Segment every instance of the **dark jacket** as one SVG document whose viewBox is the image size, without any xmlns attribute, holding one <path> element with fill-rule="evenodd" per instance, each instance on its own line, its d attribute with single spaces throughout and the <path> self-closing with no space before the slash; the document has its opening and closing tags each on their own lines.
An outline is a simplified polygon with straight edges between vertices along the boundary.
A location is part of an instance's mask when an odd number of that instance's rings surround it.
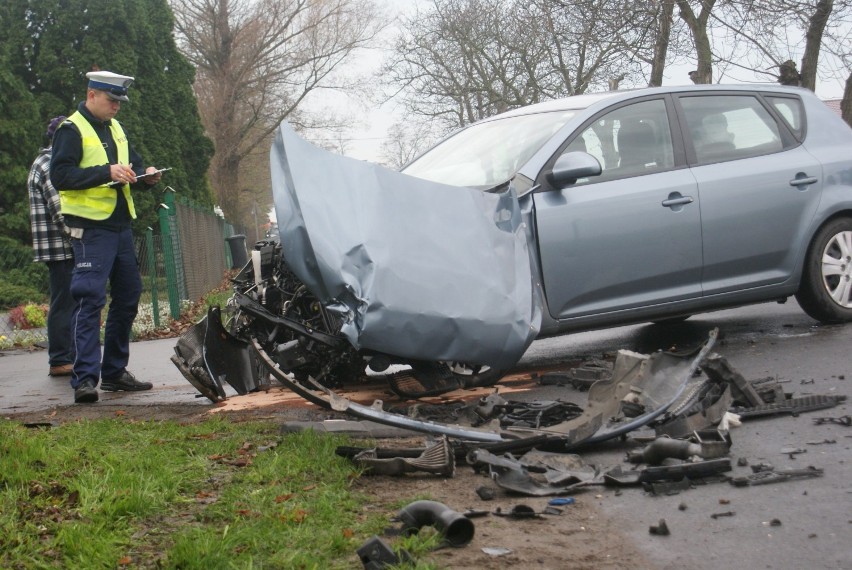
<svg viewBox="0 0 852 570">
<path fill-rule="evenodd" d="M 83 154 L 81 134 L 72 123 L 66 121 L 54 134 L 52 159 L 50 165 L 50 178 L 53 185 L 57 190 L 83 190 L 111 182 L 109 164 L 100 166 L 85 168 L 78 167 Z M 65 216 L 65 224 L 70 227 L 100 227 L 118 231 L 130 227 L 131 217 L 123 193 L 117 191 L 117 201 L 115 209 L 108 219 L 99 221 L 69 215 Z M 85 106 L 85 101 L 78 104 L 78 110 L 91 124 L 105 148 L 110 165 L 117 163 L 117 148 L 112 138 L 109 126 L 111 121 L 100 121 L 91 114 Z M 137 175 L 143 174 L 145 169 L 142 157 L 136 152 L 131 144 L 129 148 L 130 161 Z"/>
</svg>

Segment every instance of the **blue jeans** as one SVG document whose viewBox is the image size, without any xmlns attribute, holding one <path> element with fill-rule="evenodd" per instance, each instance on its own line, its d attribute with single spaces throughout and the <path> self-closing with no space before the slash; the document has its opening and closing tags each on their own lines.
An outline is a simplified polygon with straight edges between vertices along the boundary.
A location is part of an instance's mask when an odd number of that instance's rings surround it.
<svg viewBox="0 0 852 570">
<path fill-rule="evenodd" d="M 71 294 L 76 304 L 72 318 L 72 330 L 76 353 L 70 385 L 76 389 L 83 380 L 92 380 L 96 386 L 100 378 L 111 380 L 119 376 L 125 371 L 129 358 L 129 339 L 133 321 L 137 313 L 142 287 L 131 229 L 118 232 L 97 228 L 84 229 L 82 239 L 71 239 L 74 252 L 74 269 L 71 282 Z M 100 342 L 100 319 L 102 310 L 106 303 L 107 282 L 111 298 L 105 329 L 102 360 Z"/>
<path fill-rule="evenodd" d="M 74 355 L 71 333 L 71 320 L 75 305 L 70 292 L 71 277 L 74 265 L 72 260 L 47 262 L 49 273 L 50 301 L 49 311 L 47 317 L 47 327 L 49 366 L 58 366 L 73 363 Z"/>
</svg>

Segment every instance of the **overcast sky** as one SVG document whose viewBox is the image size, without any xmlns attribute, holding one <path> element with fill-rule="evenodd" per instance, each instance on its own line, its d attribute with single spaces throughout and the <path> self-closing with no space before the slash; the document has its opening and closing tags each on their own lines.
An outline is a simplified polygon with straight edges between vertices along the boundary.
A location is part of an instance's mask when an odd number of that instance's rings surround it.
<svg viewBox="0 0 852 570">
<path fill-rule="evenodd" d="M 374 161 L 380 161 L 381 146 L 387 135 L 387 131 L 392 124 L 404 116 L 398 103 L 392 101 L 382 105 L 372 102 L 357 101 L 343 95 L 315 97 L 314 104 L 332 106 L 338 110 L 343 110 L 349 115 L 360 118 L 358 126 L 352 129 L 342 138 L 343 154 L 358 159 Z M 359 68 L 365 73 L 377 71 L 386 54 L 381 50 L 363 50 L 352 65 Z M 816 92 L 822 99 L 842 97 L 846 73 L 840 73 L 844 78 L 828 81 L 822 79 L 818 80 Z M 687 72 L 695 68 L 694 63 L 682 65 L 674 65 L 666 68 L 663 85 L 680 85 L 689 84 Z M 396 16 L 410 12 L 418 5 L 428 7 L 432 0 L 383 0 L 389 15 Z M 745 81 L 766 81 L 766 77 L 723 77 L 721 83 L 733 83 Z M 397 31 L 392 25 L 386 32 L 386 37 L 392 37 Z M 714 75 L 719 74 L 718 70 L 714 68 Z"/>
</svg>

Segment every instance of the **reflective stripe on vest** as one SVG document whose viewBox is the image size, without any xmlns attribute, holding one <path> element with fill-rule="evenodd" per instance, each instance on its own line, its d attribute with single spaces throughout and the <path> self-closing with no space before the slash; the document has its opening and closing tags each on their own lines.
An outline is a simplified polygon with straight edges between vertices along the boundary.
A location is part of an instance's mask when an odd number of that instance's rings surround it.
<svg viewBox="0 0 852 570">
<path fill-rule="evenodd" d="M 82 190 L 59 190 L 62 213 L 94 220 L 105 220 L 113 213 L 117 202 L 117 187 L 104 185 Z M 105 148 L 91 124 L 78 110 L 68 118 L 78 129 L 81 136 L 83 153 L 79 166 L 83 168 L 105 165 L 109 163 Z M 114 141 L 117 147 L 118 161 L 122 164 L 129 164 L 129 145 L 124 130 L 114 118 L 109 127 Z M 126 200 L 131 218 L 136 219 L 136 213 L 129 186 L 125 184 L 121 188 Z"/>
</svg>

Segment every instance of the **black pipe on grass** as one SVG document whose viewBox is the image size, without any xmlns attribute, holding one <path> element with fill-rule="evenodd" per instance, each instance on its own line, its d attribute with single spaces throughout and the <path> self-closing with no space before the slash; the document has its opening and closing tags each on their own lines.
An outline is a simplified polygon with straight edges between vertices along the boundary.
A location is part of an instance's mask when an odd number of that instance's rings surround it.
<svg viewBox="0 0 852 570">
<path fill-rule="evenodd" d="M 421 500 L 411 503 L 399 511 L 396 518 L 403 523 L 402 531 L 406 534 L 414 534 L 424 526 L 432 526 L 439 532 L 452 547 L 460 547 L 469 543 L 474 535 L 474 524 L 470 519 L 439 502 L 426 500 Z"/>
</svg>

